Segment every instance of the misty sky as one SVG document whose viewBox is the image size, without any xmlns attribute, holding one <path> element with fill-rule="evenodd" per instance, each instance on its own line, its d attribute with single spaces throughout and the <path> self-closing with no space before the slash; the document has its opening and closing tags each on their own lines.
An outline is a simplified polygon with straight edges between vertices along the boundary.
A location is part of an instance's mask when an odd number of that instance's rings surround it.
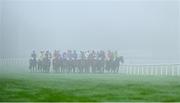
<svg viewBox="0 0 180 103">
<path fill-rule="evenodd" d="M 153 57 L 159 57 L 169 59 L 178 59 L 180 53 L 179 30 L 179 2 L 175 0 L 131 0 L 119 0 L 121 1 L 115 0 L 96 0 L 91 1 L 89 0 L 80 1 L 82 0 L 37 0 L 1 0 L 0 7 L 0 19 L 1 51 L 1 55 L 4 56 L 16 56 L 14 55 L 23 56 L 28 55 L 33 49 L 37 50 L 46 49 L 54 50 L 55 49 L 65 50 L 69 49 L 84 50 L 100 49 L 107 50 L 116 50 L 120 51 L 126 55 L 142 56 Z"/>
</svg>

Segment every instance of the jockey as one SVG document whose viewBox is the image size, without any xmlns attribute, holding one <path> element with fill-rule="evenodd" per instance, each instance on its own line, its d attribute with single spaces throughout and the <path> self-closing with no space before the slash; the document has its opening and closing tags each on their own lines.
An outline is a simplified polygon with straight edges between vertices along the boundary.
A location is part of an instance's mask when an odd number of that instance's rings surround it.
<svg viewBox="0 0 180 103">
<path fill-rule="evenodd" d="M 73 59 L 76 60 L 77 60 L 78 55 L 77 54 L 76 50 L 74 50 L 72 56 Z"/>
<path fill-rule="evenodd" d="M 57 51 L 56 49 L 53 53 L 53 59 L 57 58 Z"/>
<path fill-rule="evenodd" d="M 53 57 L 54 59 L 57 58 L 55 59 L 59 58 L 60 60 L 61 56 L 58 50 L 55 50 L 53 54 Z"/>
<path fill-rule="evenodd" d="M 96 59 L 99 60 L 101 59 L 101 55 L 99 51 L 97 51 L 96 54 Z"/>
<path fill-rule="evenodd" d="M 114 55 L 114 59 L 116 59 L 118 56 L 118 52 L 116 51 L 112 54 Z"/>
<path fill-rule="evenodd" d="M 57 58 L 61 59 L 62 58 L 59 50 L 57 52 Z"/>
<path fill-rule="evenodd" d="M 107 53 L 107 60 L 111 60 L 112 56 L 110 49 Z"/>
<path fill-rule="evenodd" d="M 105 53 L 102 49 L 100 52 L 100 58 L 101 60 L 105 60 L 105 56 L 106 58 Z"/>
<path fill-rule="evenodd" d="M 95 59 L 96 59 L 96 54 L 94 50 L 92 52 L 92 58 Z"/>
<path fill-rule="evenodd" d="M 108 52 L 106 50 L 105 55 L 105 60 L 109 60 L 108 56 Z"/>
<path fill-rule="evenodd" d="M 111 60 L 115 60 L 115 56 L 113 51 L 111 51 Z"/>
<path fill-rule="evenodd" d="M 47 50 L 45 54 L 45 58 L 48 59 L 49 59 L 49 51 Z"/>
<path fill-rule="evenodd" d="M 72 51 L 70 50 L 67 51 L 67 56 L 68 60 L 72 60 Z"/>
<path fill-rule="evenodd" d="M 89 50 L 85 52 L 85 58 L 88 59 L 90 53 Z"/>
<path fill-rule="evenodd" d="M 44 51 L 40 51 L 40 53 L 38 58 L 41 62 L 44 58 Z"/>
<path fill-rule="evenodd" d="M 88 60 L 92 60 L 92 53 L 89 53 L 88 58 Z"/>
<path fill-rule="evenodd" d="M 108 52 L 107 57 L 108 55 L 108 60 L 114 60 L 113 52 L 109 51 Z"/>
<path fill-rule="evenodd" d="M 63 52 L 62 57 L 64 60 L 67 60 L 67 53 L 65 52 Z"/>
<path fill-rule="evenodd" d="M 95 51 L 93 50 L 88 56 L 89 61 L 90 60 L 94 60 L 95 58 Z"/>
<path fill-rule="evenodd" d="M 82 60 L 86 59 L 85 52 L 84 51 L 80 51 L 80 59 Z"/>
<path fill-rule="evenodd" d="M 36 60 L 37 55 L 36 54 L 34 49 L 31 55 L 32 60 Z"/>
</svg>

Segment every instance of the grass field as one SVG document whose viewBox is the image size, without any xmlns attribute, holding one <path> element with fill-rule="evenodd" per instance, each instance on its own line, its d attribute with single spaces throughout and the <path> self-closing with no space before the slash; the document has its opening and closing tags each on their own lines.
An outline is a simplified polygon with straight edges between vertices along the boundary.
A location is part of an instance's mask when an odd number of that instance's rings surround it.
<svg viewBox="0 0 180 103">
<path fill-rule="evenodd" d="M 116 74 L 51 74 L 36 73 L 10 72 L 0 72 L 0 101 L 58 101 L 103 101 L 101 102 L 110 101 L 127 101 L 132 102 L 143 101 L 147 102 L 150 101 L 180 101 L 180 77 L 160 76 L 132 76 Z"/>
</svg>

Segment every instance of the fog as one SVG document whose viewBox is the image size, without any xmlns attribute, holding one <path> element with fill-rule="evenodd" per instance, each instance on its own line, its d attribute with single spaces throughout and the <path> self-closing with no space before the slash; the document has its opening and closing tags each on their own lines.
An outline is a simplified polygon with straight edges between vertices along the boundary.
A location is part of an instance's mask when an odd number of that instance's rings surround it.
<svg viewBox="0 0 180 103">
<path fill-rule="evenodd" d="M 52 0 L 0 0 L 0 51 L 1 57 L 28 57 L 32 50 L 44 50 L 48 49 L 52 51 L 56 49 L 63 50 L 71 49 L 80 50 L 118 50 L 120 55 L 122 55 L 134 61 L 137 59 L 143 59 L 161 62 L 179 62 L 180 53 L 179 14 L 179 0 L 119 0 L 121 1 L 115 0 L 92 0 Z"/>
</svg>

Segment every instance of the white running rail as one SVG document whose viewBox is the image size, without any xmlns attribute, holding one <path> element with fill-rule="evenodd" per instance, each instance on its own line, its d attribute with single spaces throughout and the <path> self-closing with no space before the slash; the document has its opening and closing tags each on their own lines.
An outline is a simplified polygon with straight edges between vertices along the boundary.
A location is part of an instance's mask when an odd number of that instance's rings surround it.
<svg viewBox="0 0 180 103">
<path fill-rule="evenodd" d="M 119 73 L 121 74 L 134 75 L 155 75 L 159 76 L 163 75 L 170 76 L 180 76 L 180 63 L 176 63 L 172 64 L 163 63 L 161 64 L 126 64 L 120 65 L 119 69 Z M 0 59 L 0 65 L 27 65 L 25 66 L 29 65 L 28 62 L 29 59 L 25 58 L 2 58 L 4 59 Z"/>
<path fill-rule="evenodd" d="M 160 76 L 158 75 L 175 76 L 180 76 L 180 64 L 140 64 L 136 65 L 132 64 L 134 65 L 130 64 L 126 64 L 124 65 L 120 65 L 119 73 L 123 74 L 134 75 L 155 75 Z"/>
</svg>

